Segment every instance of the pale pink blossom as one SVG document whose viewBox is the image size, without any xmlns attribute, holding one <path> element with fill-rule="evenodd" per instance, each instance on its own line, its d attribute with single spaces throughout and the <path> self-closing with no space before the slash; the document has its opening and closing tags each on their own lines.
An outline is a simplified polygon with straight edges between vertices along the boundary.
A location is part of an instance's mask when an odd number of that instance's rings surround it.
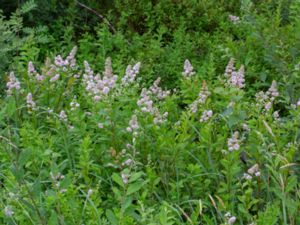
<svg viewBox="0 0 300 225">
<path fill-rule="evenodd" d="M 136 63 L 133 67 L 130 65 L 128 65 L 126 69 L 126 73 L 124 77 L 122 79 L 122 85 L 127 86 L 135 81 L 136 77 L 139 72 L 141 63 L 140 62 Z"/>
<path fill-rule="evenodd" d="M 279 93 L 277 87 L 277 82 L 273 80 L 270 88 L 265 92 L 261 91 L 256 94 L 256 102 L 257 100 L 256 106 L 263 106 L 265 111 L 269 111 L 272 107 L 275 100 L 275 98 L 279 96 Z"/>
<path fill-rule="evenodd" d="M 200 121 L 201 122 L 205 122 L 209 120 L 213 115 L 213 111 L 211 110 L 207 110 L 203 111 L 203 112 L 201 116 Z"/>
<path fill-rule="evenodd" d="M 95 101 L 99 101 L 102 97 L 108 95 L 111 90 L 115 87 L 118 77 L 112 73 L 111 60 L 110 58 L 107 58 L 105 65 L 105 70 L 103 73 L 103 77 L 101 78 L 100 74 L 96 74 L 95 76 L 93 71 L 90 67 L 87 61 L 84 62 L 85 72 L 83 76 L 83 82 L 85 86 L 86 91 L 93 97 Z"/>
<path fill-rule="evenodd" d="M 131 118 L 130 122 L 129 120 L 129 126 L 125 129 L 129 132 L 132 132 L 137 130 L 139 129 L 139 125 L 137 120 L 137 116 L 135 115 L 134 114 Z"/>
<path fill-rule="evenodd" d="M 60 76 L 61 75 L 57 74 L 51 78 L 50 81 L 52 83 L 58 80 Z"/>
<path fill-rule="evenodd" d="M 193 70 L 193 66 L 192 65 L 188 59 L 186 59 L 184 63 L 184 72 L 183 70 L 182 74 L 185 78 L 189 78 L 193 76 L 195 73 Z"/>
<path fill-rule="evenodd" d="M 240 18 L 237 16 L 233 15 L 229 15 L 229 19 L 233 24 L 237 24 L 240 23 Z"/>
<path fill-rule="evenodd" d="M 14 214 L 14 210 L 13 212 L 11 205 L 10 207 L 9 205 L 5 207 L 4 210 L 4 215 L 7 217 L 12 217 Z"/>
<path fill-rule="evenodd" d="M 35 76 L 36 80 L 40 82 L 44 80 L 45 78 L 46 77 L 37 73 Z"/>
<path fill-rule="evenodd" d="M 36 71 L 32 62 L 33 61 L 29 61 L 28 66 L 28 75 L 32 75 L 32 74 L 36 73 Z"/>
<path fill-rule="evenodd" d="M 9 77 L 9 79 L 6 85 L 7 87 L 7 92 L 9 95 L 12 94 L 13 90 L 19 90 L 20 88 L 20 83 L 16 77 L 15 78 L 14 72 L 10 72 Z"/>
<path fill-rule="evenodd" d="M 240 89 L 244 88 L 245 86 L 245 80 L 244 76 L 245 70 L 244 66 L 242 65 L 238 71 L 236 71 L 234 66 L 235 60 L 234 58 L 231 58 L 227 66 L 226 65 L 225 73 L 225 77 L 227 80 L 227 84 L 232 87 L 236 87 Z"/>
<path fill-rule="evenodd" d="M 28 93 L 26 98 L 27 108 L 30 110 L 28 111 L 32 111 L 36 109 L 36 104 L 33 100 L 32 94 L 30 93 Z"/>
<path fill-rule="evenodd" d="M 129 180 L 129 176 L 125 174 L 122 173 L 121 176 L 122 179 L 124 184 L 127 184 Z"/>
<path fill-rule="evenodd" d="M 200 91 L 196 100 L 189 106 L 192 112 L 195 113 L 198 111 L 198 107 L 206 102 L 207 98 L 209 97 L 211 93 L 209 92 L 205 81 L 202 82 L 202 87 Z"/>
<path fill-rule="evenodd" d="M 228 221 L 227 221 L 229 225 L 234 224 L 236 220 L 236 218 L 237 217 L 233 216 L 229 218 Z"/>
<path fill-rule="evenodd" d="M 231 138 L 230 137 L 227 141 L 228 149 L 230 151 L 236 151 L 240 149 L 240 147 L 239 132 L 237 131 L 235 131 Z"/>
<path fill-rule="evenodd" d="M 65 123 L 67 120 L 67 116 L 64 110 L 62 110 L 59 115 L 60 120 L 64 121 Z"/>
<path fill-rule="evenodd" d="M 251 175 L 252 175 L 259 171 L 259 166 L 260 165 L 256 164 L 254 165 L 250 168 L 249 168 L 247 172 Z"/>
</svg>

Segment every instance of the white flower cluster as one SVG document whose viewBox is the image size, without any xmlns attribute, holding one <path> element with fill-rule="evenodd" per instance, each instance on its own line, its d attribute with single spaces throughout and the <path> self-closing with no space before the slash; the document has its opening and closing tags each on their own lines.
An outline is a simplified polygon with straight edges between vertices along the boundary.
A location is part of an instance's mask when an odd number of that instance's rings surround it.
<svg viewBox="0 0 300 225">
<path fill-rule="evenodd" d="M 60 182 L 66 177 L 60 173 L 59 173 L 55 175 L 51 172 L 50 171 L 50 176 L 55 185 L 55 187 L 59 188 L 60 186 Z M 64 192 L 65 190 L 66 189 L 61 190 Z"/>
<path fill-rule="evenodd" d="M 201 116 L 200 121 L 201 122 L 205 122 L 209 120 L 213 115 L 213 111 L 211 110 L 207 110 L 203 111 L 203 112 Z"/>
<path fill-rule="evenodd" d="M 257 103 L 256 106 L 258 106 L 263 105 L 265 110 L 268 111 L 272 108 L 273 103 L 275 99 L 275 98 L 279 96 L 279 93 L 277 87 L 277 82 L 273 80 L 272 83 L 271 87 L 269 88 L 267 92 L 259 91 L 256 95 L 255 94 Z"/>
<path fill-rule="evenodd" d="M 36 73 L 36 71 L 32 62 L 33 61 L 29 61 L 28 66 L 28 71 L 27 69 L 28 75 L 34 75 L 32 74 Z"/>
<path fill-rule="evenodd" d="M 243 122 L 242 127 L 245 132 L 249 132 L 250 130 L 249 126 L 247 125 L 249 124 L 244 123 Z"/>
<path fill-rule="evenodd" d="M 225 72 L 225 76 L 227 80 L 227 84 L 232 87 L 236 87 L 240 89 L 244 88 L 245 86 L 244 82 L 245 82 L 244 76 L 245 70 L 244 66 L 242 64 L 238 71 L 236 71 L 234 64 L 235 63 L 235 59 L 233 58 L 231 58 L 227 66 L 226 67 Z"/>
<path fill-rule="evenodd" d="M 149 89 L 143 88 L 141 93 L 141 97 L 137 102 L 137 104 L 140 108 L 142 112 L 150 113 L 150 114 L 154 116 L 153 122 L 156 124 L 161 124 L 166 121 L 168 114 L 168 112 L 166 112 L 161 115 L 158 108 L 153 105 L 153 101 L 150 96 L 154 96 L 155 97 L 159 100 L 161 100 L 167 97 L 170 93 L 169 91 L 163 91 L 158 85 L 160 81 L 159 77 Z"/>
<path fill-rule="evenodd" d="M 67 115 L 64 110 L 62 110 L 59 115 L 60 120 L 64 122 L 67 122 L 68 118 L 67 119 Z"/>
<path fill-rule="evenodd" d="M 20 83 L 16 77 L 15 78 L 14 72 L 10 72 L 9 77 L 9 79 L 6 85 L 7 87 L 7 94 L 10 95 L 11 95 L 14 89 L 17 90 L 21 89 L 20 88 Z"/>
<path fill-rule="evenodd" d="M 259 177 L 261 174 L 259 169 L 259 165 L 257 164 L 254 165 L 246 171 L 248 172 L 246 173 L 244 173 L 243 177 L 245 178 L 243 179 L 250 180 L 254 177 L 253 176 Z"/>
<path fill-rule="evenodd" d="M 35 75 L 36 80 L 40 82 L 44 80 L 45 78 L 45 76 L 38 73 L 34 67 L 33 63 L 31 62 L 33 61 L 29 61 L 27 70 L 29 78 L 30 77 L 34 75 Z"/>
<path fill-rule="evenodd" d="M 205 81 L 203 81 L 201 90 L 198 95 L 198 97 L 190 106 L 191 111 L 194 113 L 196 113 L 198 110 L 199 105 L 201 105 L 205 103 L 207 99 L 210 95 L 211 93 L 209 92 Z"/>
<path fill-rule="evenodd" d="M 300 106 L 300 98 L 299 98 L 296 104 L 299 108 Z"/>
<path fill-rule="evenodd" d="M 80 107 L 80 104 L 77 102 L 76 97 L 75 95 L 74 97 L 71 103 L 70 102 L 71 111 L 73 111 Z"/>
<path fill-rule="evenodd" d="M 224 218 L 228 221 L 226 221 L 228 225 L 234 224 L 236 221 L 236 217 L 231 215 L 230 211 L 229 213 L 228 211 L 224 216 L 226 217 Z"/>
<path fill-rule="evenodd" d="M 154 82 L 152 86 L 149 89 L 150 92 L 160 100 L 164 99 L 165 98 L 170 95 L 170 91 L 167 90 L 167 91 L 162 90 L 161 86 L 160 88 L 159 86 L 161 79 L 159 76 Z"/>
<path fill-rule="evenodd" d="M 139 72 L 141 63 L 139 62 L 137 63 L 132 67 L 131 65 L 128 65 L 126 69 L 126 73 L 124 77 L 122 79 L 122 85 L 127 86 L 132 83 L 134 82 L 136 77 Z"/>
<path fill-rule="evenodd" d="M 134 114 L 131 118 L 130 122 L 129 120 L 129 125 L 126 129 L 129 133 L 130 131 L 130 133 L 135 131 L 139 129 L 139 125 L 137 120 L 137 116 L 135 115 Z"/>
<path fill-rule="evenodd" d="M 57 81 L 60 77 L 60 74 L 56 74 L 50 78 L 50 82 L 52 83 Z"/>
<path fill-rule="evenodd" d="M 66 58 L 65 60 L 59 55 L 55 57 L 55 65 L 58 67 L 62 67 L 64 72 L 66 70 L 67 70 L 68 65 L 71 68 L 75 68 L 76 64 L 76 60 L 75 57 L 77 50 L 77 46 L 74 46 L 70 53 L 69 54 Z"/>
<path fill-rule="evenodd" d="M 140 96 L 142 97 L 137 101 L 137 105 L 141 107 L 141 111 L 143 112 L 147 112 L 150 113 L 154 112 L 153 101 L 154 100 L 151 100 L 150 96 L 150 92 L 145 88 L 143 88 Z"/>
<path fill-rule="evenodd" d="M 33 65 L 31 61 L 28 64 L 28 75 L 31 76 L 35 74 L 35 76 L 36 80 L 41 81 L 43 81 L 47 77 L 51 78 L 49 79 L 50 83 L 52 83 L 56 82 L 60 77 L 60 73 L 63 71 L 64 72 L 77 69 L 75 56 L 77 51 L 77 47 L 75 45 L 65 60 L 59 55 L 55 57 L 54 64 L 51 64 L 51 60 L 47 59 L 45 64 L 47 68 L 45 72 L 46 76 L 38 74 Z M 80 76 L 76 73 L 73 77 L 77 78 Z"/>
<path fill-rule="evenodd" d="M 77 47 L 75 46 L 68 55 L 65 60 L 59 55 L 55 57 L 54 64 L 50 65 L 49 66 L 50 62 L 49 60 L 46 64 L 47 67 L 50 67 L 46 74 L 50 79 L 49 81 L 52 83 L 57 81 L 60 77 L 59 71 L 60 73 L 61 69 L 63 71 L 68 71 L 69 68 L 74 69 L 76 68 L 76 61 L 75 56 L 77 51 Z M 34 67 L 33 63 L 30 61 L 28 64 L 28 68 L 27 70 L 29 77 L 35 75 L 36 80 L 40 82 L 44 80 L 45 80 L 45 76 L 38 73 Z"/>
<path fill-rule="evenodd" d="M 33 100 L 32 94 L 30 93 L 28 93 L 26 99 L 27 107 L 29 112 L 34 111 L 36 108 L 36 104 Z"/>
<path fill-rule="evenodd" d="M 4 210 L 4 215 L 7 217 L 12 217 L 14 215 L 14 211 L 13 211 L 11 206 L 9 205 L 5 207 Z"/>
<path fill-rule="evenodd" d="M 194 69 L 192 65 L 188 59 L 186 59 L 184 63 L 184 72 L 183 70 L 182 74 L 184 78 L 190 78 L 196 73 L 193 71 Z"/>
<path fill-rule="evenodd" d="M 116 83 L 118 77 L 112 73 L 111 59 L 107 57 L 105 64 L 105 70 L 103 73 L 103 77 L 102 77 L 98 74 L 97 73 L 94 77 L 94 73 L 91 69 L 87 61 L 84 61 L 85 70 L 85 74 L 83 75 L 83 79 L 85 86 L 86 91 L 91 95 L 92 95 L 95 101 L 99 101 L 104 96 L 108 95 L 111 89 L 115 87 Z"/>
<path fill-rule="evenodd" d="M 153 122 L 156 124 L 162 124 L 166 120 L 168 116 L 168 112 L 165 112 L 162 116 L 160 113 L 157 107 L 153 106 L 153 101 L 150 96 L 152 94 L 158 98 L 156 94 L 157 94 L 157 89 L 153 88 L 154 86 L 153 84 L 152 89 L 148 90 L 145 88 L 144 87 L 141 93 L 141 97 L 137 102 L 137 104 L 140 108 L 142 112 L 149 113 L 154 116 Z M 160 93 L 159 92 L 161 98 L 163 96 L 166 94 Z M 153 89 L 155 89 L 155 91 L 153 94 Z"/>
<path fill-rule="evenodd" d="M 228 149 L 230 151 L 236 151 L 240 149 L 240 147 L 239 132 L 237 131 L 235 131 L 231 138 L 230 137 L 227 141 Z"/>
<path fill-rule="evenodd" d="M 123 183 L 126 184 L 128 183 L 129 179 L 130 176 L 126 174 L 122 173 L 121 176 Z"/>
<path fill-rule="evenodd" d="M 237 24 L 240 23 L 240 18 L 237 16 L 233 15 L 229 15 L 229 19 L 233 24 Z"/>
<path fill-rule="evenodd" d="M 278 122 L 279 120 L 280 122 L 280 118 L 279 111 L 275 111 L 273 114 L 273 116 L 274 120 Z"/>
<path fill-rule="evenodd" d="M 124 166 L 122 167 L 129 166 L 133 163 L 133 160 L 129 158 L 130 159 L 126 159 L 121 165 Z"/>
<path fill-rule="evenodd" d="M 93 190 L 91 189 L 89 189 L 87 193 L 87 197 L 90 198 L 93 193 Z"/>
</svg>

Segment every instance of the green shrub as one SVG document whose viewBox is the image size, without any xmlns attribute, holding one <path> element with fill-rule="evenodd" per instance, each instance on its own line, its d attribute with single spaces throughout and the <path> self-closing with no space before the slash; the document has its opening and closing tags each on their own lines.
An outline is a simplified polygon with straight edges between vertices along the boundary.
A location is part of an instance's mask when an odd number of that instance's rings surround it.
<svg viewBox="0 0 300 225">
<path fill-rule="evenodd" d="M 284 106 L 290 109 L 281 117 L 277 103 L 282 98 L 275 80 L 268 89 L 263 90 L 254 96 L 247 95 L 247 90 L 253 88 L 245 83 L 243 65 L 239 69 L 232 59 L 227 66 L 225 74 L 220 75 L 218 80 L 205 82 L 187 59 L 184 64 L 183 72 L 178 71 L 179 82 L 176 90 L 168 91 L 160 87 L 160 79 L 156 80 L 149 88 L 145 88 L 144 83 L 138 75 L 145 67 L 139 63 L 127 67 L 124 75 L 116 76 L 114 71 L 125 71 L 120 64 L 112 66 L 110 57 L 105 60 L 104 72 L 96 74 L 86 60 L 83 67 L 76 63 L 75 54 L 78 48 L 74 48 L 68 56 L 56 56 L 54 61 L 47 59 L 45 65 L 38 69 L 30 61 L 27 69 L 17 75 L 10 73 L 7 85 L 7 96 L 2 100 L 1 121 L 1 155 L 2 175 L 1 203 L 4 210 L 1 216 L 2 223 L 6 223 L 73 224 L 81 223 L 96 224 L 108 223 L 113 224 L 221 224 L 244 223 L 273 224 L 278 222 L 284 224 L 299 222 L 297 216 L 299 205 L 299 187 L 295 167 L 298 159 L 300 106 Z"/>
</svg>

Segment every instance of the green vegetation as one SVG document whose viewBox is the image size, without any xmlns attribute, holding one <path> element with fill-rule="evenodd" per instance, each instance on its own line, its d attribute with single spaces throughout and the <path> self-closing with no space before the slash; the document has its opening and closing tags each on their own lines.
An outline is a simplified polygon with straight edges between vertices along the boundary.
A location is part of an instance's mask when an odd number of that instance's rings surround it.
<svg viewBox="0 0 300 225">
<path fill-rule="evenodd" d="M 203 0 L 181 0 L 47 1 L 3 1 L 0 6 L 0 58 L 1 62 L 0 105 L 0 224 L 162 224 L 243 224 L 247 225 L 300 224 L 300 151 L 300 2 L 287 0 L 229 0 L 225 1 Z"/>
</svg>

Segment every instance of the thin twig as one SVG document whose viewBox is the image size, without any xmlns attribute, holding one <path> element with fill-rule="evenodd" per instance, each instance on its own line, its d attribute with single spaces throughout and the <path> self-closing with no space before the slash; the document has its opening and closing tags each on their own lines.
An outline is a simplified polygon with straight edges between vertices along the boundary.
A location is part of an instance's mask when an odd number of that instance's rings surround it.
<svg viewBox="0 0 300 225">
<path fill-rule="evenodd" d="M 112 32 L 113 33 L 115 34 L 116 33 L 116 29 L 113 26 L 111 22 L 102 15 L 93 9 L 78 1 L 76 1 L 77 4 L 82 7 L 90 11 L 96 15 L 100 18 L 108 25 Z"/>
</svg>

